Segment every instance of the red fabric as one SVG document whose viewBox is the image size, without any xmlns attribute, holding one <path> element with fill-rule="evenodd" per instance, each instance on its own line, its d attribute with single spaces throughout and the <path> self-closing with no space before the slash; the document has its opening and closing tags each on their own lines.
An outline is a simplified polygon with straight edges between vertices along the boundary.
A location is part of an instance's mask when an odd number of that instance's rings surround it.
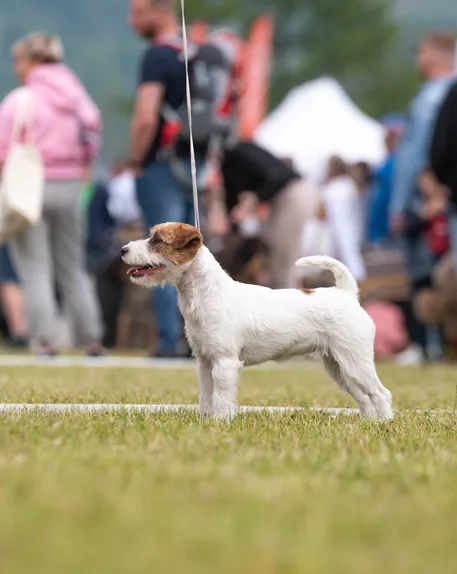
<svg viewBox="0 0 457 574">
<path fill-rule="evenodd" d="M 175 142 L 181 128 L 180 122 L 176 121 L 169 121 L 164 124 L 162 131 L 160 143 L 161 147 L 166 148 L 172 146 Z"/>
<path fill-rule="evenodd" d="M 450 249 L 450 240 L 449 233 L 448 220 L 447 215 L 441 214 L 431 220 L 426 230 L 426 240 L 430 250 L 433 255 L 440 256 Z"/>
<path fill-rule="evenodd" d="M 227 92 L 225 97 L 220 104 L 216 111 L 216 115 L 220 118 L 225 119 L 231 117 L 233 113 L 234 109 L 234 97 L 233 97 L 235 89 L 235 83 L 232 77 L 227 90 Z"/>
</svg>

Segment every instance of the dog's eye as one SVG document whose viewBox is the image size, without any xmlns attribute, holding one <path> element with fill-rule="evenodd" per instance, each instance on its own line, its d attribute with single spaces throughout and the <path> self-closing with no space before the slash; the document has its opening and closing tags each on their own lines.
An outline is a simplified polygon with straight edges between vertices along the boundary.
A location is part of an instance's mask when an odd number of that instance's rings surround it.
<svg viewBox="0 0 457 574">
<path fill-rule="evenodd" d="M 158 244 L 163 242 L 161 238 L 157 236 L 154 236 L 150 238 L 149 241 L 150 246 L 154 246 Z"/>
</svg>

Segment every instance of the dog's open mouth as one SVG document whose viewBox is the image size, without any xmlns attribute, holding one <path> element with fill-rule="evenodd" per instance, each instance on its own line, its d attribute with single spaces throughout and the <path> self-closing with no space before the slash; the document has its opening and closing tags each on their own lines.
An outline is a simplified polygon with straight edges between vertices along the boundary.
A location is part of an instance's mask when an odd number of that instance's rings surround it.
<svg viewBox="0 0 457 574">
<path fill-rule="evenodd" d="M 138 278 L 149 275 L 153 274 L 166 268 L 162 265 L 148 265 L 146 266 L 136 266 L 128 268 L 127 275 L 128 275 L 134 278 Z"/>
</svg>

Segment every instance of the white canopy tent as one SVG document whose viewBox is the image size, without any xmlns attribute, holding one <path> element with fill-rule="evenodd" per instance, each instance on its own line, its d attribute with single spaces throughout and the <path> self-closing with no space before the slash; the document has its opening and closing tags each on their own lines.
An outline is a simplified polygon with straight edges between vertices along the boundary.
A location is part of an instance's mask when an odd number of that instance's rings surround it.
<svg viewBox="0 0 457 574">
<path fill-rule="evenodd" d="M 288 157 L 294 160 L 296 168 L 313 179 L 322 178 L 326 162 L 331 155 L 338 155 L 348 162 L 366 161 L 371 164 L 378 164 L 385 156 L 383 129 L 381 124 L 366 115 L 356 106 L 337 82 L 333 78 L 324 77 L 299 86 L 292 90 L 278 107 L 265 119 L 256 132 L 255 139 L 258 143 L 279 157 Z"/>
</svg>

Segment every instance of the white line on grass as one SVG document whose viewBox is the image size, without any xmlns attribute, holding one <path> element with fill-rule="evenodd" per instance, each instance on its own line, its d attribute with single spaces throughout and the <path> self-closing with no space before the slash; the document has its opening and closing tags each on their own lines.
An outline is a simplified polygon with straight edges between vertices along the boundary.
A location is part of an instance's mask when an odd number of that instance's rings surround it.
<svg viewBox="0 0 457 574">
<path fill-rule="evenodd" d="M 153 413 L 177 413 L 185 411 L 189 411 L 193 412 L 198 410 L 197 405 L 162 404 L 73 404 L 69 403 L 59 404 L 48 403 L 44 404 L 0 404 L 0 412 L 40 411 L 53 412 L 73 412 L 77 411 L 90 412 L 131 411 Z M 329 412 L 337 414 L 346 413 L 355 413 L 358 409 L 334 408 L 327 409 L 313 408 L 307 409 L 303 407 L 290 407 L 272 406 L 268 407 L 256 406 L 242 406 L 237 409 L 241 412 L 263 412 L 278 413 L 314 411 Z"/>
<path fill-rule="evenodd" d="M 98 412 L 133 412 L 160 413 L 177 413 L 185 411 L 197 411 L 198 407 L 194 405 L 162 404 L 72 404 L 68 403 L 62 404 L 49 404 L 0 404 L 0 412 L 11 412 L 17 414 L 32 412 L 45 412 L 62 413 L 85 412 L 89 413 Z M 317 412 L 338 415 L 358 414 L 358 409 L 348 408 L 312 407 L 308 408 L 302 407 L 264 406 L 241 406 L 238 410 L 243 413 L 256 412 L 278 413 Z M 412 410 L 411 412 L 422 414 L 452 414 L 454 411 L 450 409 L 430 409 L 428 410 Z M 405 410 L 401 412 L 409 412 Z"/>
<path fill-rule="evenodd" d="M 50 358 L 31 355 L 0 355 L 0 367 L 61 367 L 68 368 L 72 367 L 109 368 L 127 368 L 129 369 L 140 368 L 150 369 L 183 370 L 195 367 L 195 361 L 191 359 L 177 360 L 156 359 L 141 357 L 113 356 L 108 356 L 97 358 L 91 358 L 80 356 L 75 356 L 69 355 Z M 256 368 L 271 370 L 272 369 L 293 369 L 300 368 L 313 369 L 318 367 L 317 362 L 312 360 L 303 360 L 279 364 L 273 363 L 266 363 Z"/>
</svg>

